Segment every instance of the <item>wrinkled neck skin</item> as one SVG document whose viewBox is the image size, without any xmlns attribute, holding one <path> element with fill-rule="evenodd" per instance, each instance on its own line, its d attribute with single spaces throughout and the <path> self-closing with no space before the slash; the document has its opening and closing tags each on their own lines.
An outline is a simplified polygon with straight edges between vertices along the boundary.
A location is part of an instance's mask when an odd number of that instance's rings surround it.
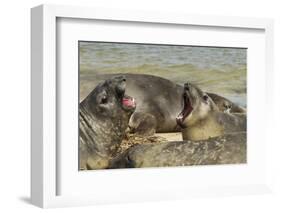
<svg viewBox="0 0 281 213">
<path fill-rule="evenodd" d="M 107 168 L 109 159 L 114 155 L 124 136 L 128 123 L 129 115 L 123 111 L 119 114 L 113 119 L 105 117 L 97 117 L 97 113 L 93 111 L 86 101 L 80 104 L 79 116 L 80 126 L 80 169 L 102 169 Z"/>
<path fill-rule="evenodd" d="M 246 131 L 247 125 L 247 119 L 246 114 L 237 115 L 225 113 L 216 110 L 209 113 L 208 116 L 203 119 L 201 119 L 197 121 L 191 125 L 187 125 L 187 127 L 183 129 L 182 130 L 182 135 L 184 140 L 191 140 L 195 141 L 200 140 L 205 140 L 210 138 L 215 137 L 221 136 L 225 134 L 237 132 L 242 132 Z"/>
<path fill-rule="evenodd" d="M 187 125 L 187 127 L 183 129 L 182 128 L 182 132 L 183 140 L 190 140 L 194 141 L 203 140 L 210 139 L 208 138 L 220 136 L 224 134 L 224 130 L 223 126 L 219 125 L 218 124 L 215 116 L 213 115 L 217 112 L 214 113 L 209 113 L 209 115 L 203 119 L 199 119 L 195 122 L 192 123 L 192 125 Z"/>
</svg>

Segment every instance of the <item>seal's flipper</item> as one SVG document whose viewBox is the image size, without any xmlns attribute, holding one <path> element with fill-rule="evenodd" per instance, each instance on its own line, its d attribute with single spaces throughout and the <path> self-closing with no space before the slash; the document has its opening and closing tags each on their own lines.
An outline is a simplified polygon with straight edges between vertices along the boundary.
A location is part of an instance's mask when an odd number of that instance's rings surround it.
<svg viewBox="0 0 281 213">
<path fill-rule="evenodd" d="M 130 132 L 137 135 L 144 136 L 151 136 L 155 134 L 157 126 L 157 122 L 156 117 L 148 113 L 139 112 L 135 112 L 131 117 L 129 122 Z"/>
</svg>

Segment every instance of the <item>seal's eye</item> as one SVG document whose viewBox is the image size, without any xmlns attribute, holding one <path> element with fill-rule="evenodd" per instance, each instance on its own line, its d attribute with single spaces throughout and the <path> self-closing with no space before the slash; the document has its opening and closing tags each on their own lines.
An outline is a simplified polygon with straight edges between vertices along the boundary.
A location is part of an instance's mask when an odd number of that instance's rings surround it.
<svg viewBox="0 0 281 213">
<path fill-rule="evenodd" d="M 106 96 L 103 96 L 101 100 L 101 104 L 106 104 L 108 100 Z"/>
<path fill-rule="evenodd" d="M 203 96 L 204 101 L 207 101 L 208 100 L 208 96 L 206 95 Z"/>
<path fill-rule="evenodd" d="M 231 107 L 231 105 L 229 103 L 225 102 L 224 104 L 223 102 L 223 105 L 226 109 L 230 109 Z"/>
</svg>

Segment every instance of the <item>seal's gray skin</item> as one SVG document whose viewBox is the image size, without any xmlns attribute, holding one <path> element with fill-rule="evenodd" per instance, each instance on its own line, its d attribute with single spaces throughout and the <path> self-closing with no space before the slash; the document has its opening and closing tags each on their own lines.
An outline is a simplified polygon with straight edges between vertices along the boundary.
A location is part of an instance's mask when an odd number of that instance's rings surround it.
<svg viewBox="0 0 281 213">
<path fill-rule="evenodd" d="M 175 84 L 169 80 L 156 76 L 141 74 L 125 74 L 127 81 L 127 90 L 129 95 L 135 98 L 138 104 L 135 111 L 130 120 L 129 125 L 133 133 L 144 135 L 150 135 L 157 131 L 159 133 L 164 132 L 179 132 L 180 128 L 178 127 L 175 119 L 182 107 L 181 104 L 183 86 Z M 119 74 L 107 74 L 105 75 L 99 75 L 92 79 L 87 79 L 87 81 L 93 85 L 96 85 L 103 80 Z M 220 102 L 221 99 L 229 101 L 228 102 L 233 107 L 229 110 L 232 114 L 238 106 L 225 98 L 216 95 L 216 101 Z M 222 107 L 222 112 L 227 109 Z"/>
<path fill-rule="evenodd" d="M 182 135 L 184 140 L 190 140 L 194 141 L 208 139 L 208 138 L 220 136 L 226 134 L 235 132 L 246 131 L 247 122 L 246 114 L 236 114 L 234 113 L 232 114 L 221 112 L 217 106 L 209 96 L 208 94 L 204 92 L 196 86 L 190 83 L 184 84 L 184 88 L 182 96 L 183 109 L 177 117 L 176 119 L 178 124 L 182 127 Z"/>
<path fill-rule="evenodd" d="M 80 160 L 80 169 L 84 170 L 89 169 L 102 169 L 108 167 L 109 159 L 115 154 L 120 143 L 123 138 L 128 125 L 129 119 L 135 108 L 135 104 L 132 98 L 125 95 L 126 79 L 124 76 L 120 76 L 104 81 L 106 82 L 99 84 L 80 104 L 79 114 L 80 130 L 80 144 L 79 148 Z"/>
<path fill-rule="evenodd" d="M 110 168 L 130 168 L 153 167 L 168 167 L 182 166 L 203 165 L 226 164 L 239 164 L 246 163 L 246 132 L 241 132 L 239 133 L 229 134 L 218 137 L 200 141 L 189 141 L 171 142 L 155 144 L 143 144 L 134 146 L 130 148 L 124 153 L 111 161 Z"/>
<path fill-rule="evenodd" d="M 129 132 L 138 135 L 145 136 L 149 136 L 154 135 L 157 127 L 157 121 L 155 117 L 151 113 L 139 112 L 135 112 L 131 118 L 129 128 L 130 126 Z"/>
</svg>

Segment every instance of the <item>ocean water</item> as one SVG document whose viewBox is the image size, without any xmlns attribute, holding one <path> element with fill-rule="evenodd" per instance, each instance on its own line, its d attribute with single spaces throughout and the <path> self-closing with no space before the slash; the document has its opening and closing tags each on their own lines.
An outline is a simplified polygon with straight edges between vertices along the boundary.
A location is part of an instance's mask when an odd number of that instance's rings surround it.
<svg viewBox="0 0 281 213">
<path fill-rule="evenodd" d="M 80 88 L 83 88 L 83 84 L 89 79 L 101 74 L 110 73 L 138 73 L 149 74 L 163 77 L 171 80 L 179 84 L 182 84 L 188 81 L 196 84 L 205 91 L 213 92 L 226 97 L 239 104 L 246 107 L 246 93 L 247 87 L 246 83 L 247 69 L 247 49 L 243 48 L 233 48 L 186 46 L 157 45 L 141 44 L 107 43 L 97 42 L 79 42 L 80 60 Z"/>
</svg>

